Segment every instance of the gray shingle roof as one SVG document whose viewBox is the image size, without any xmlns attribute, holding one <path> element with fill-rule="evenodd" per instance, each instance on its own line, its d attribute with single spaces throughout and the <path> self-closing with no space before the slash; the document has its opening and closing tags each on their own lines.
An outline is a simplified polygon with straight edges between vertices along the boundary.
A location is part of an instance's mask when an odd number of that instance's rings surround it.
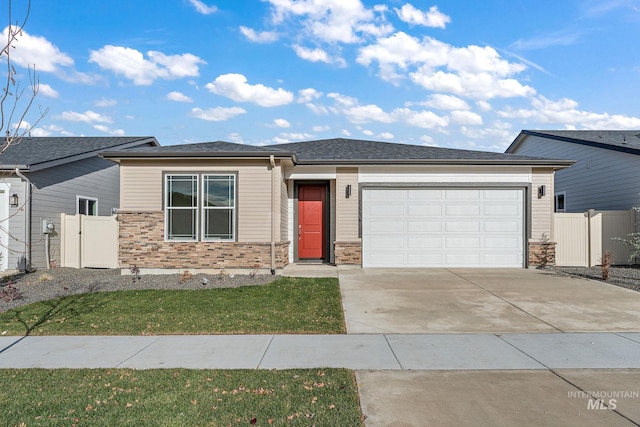
<svg viewBox="0 0 640 427">
<path fill-rule="evenodd" d="M 492 152 L 476 151 L 414 145 L 362 140 L 337 138 L 331 139 L 282 144 L 269 146 L 280 149 L 296 152 L 299 164 L 336 163 L 420 163 L 432 161 L 453 162 L 519 162 L 548 161 L 549 159 Z"/>
<path fill-rule="evenodd" d="M 17 143 L 10 145 L 5 152 L 0 155 L 0 168 L 13 168 L 17 166 L 29 167 L 53 161 L 68 159 L 78 156 L 94 153 L 107 149 L 117 149 L 137 142 L 158 144 L 154 137 L 33 137 L 31 138 L 24 138 Z"/>
<path fill-rule="evenodd" d="M 600 147 L 601 148 L 632 153 L 635 154 L 640 154 L 640 130 L 522 130 L 521 135 L 526 135 L 539 136 L 573 143 Z M 516 140 L 520 140 L 520 136 Z M 510 146 L 507 151 L 512 147 Z"/>
<path fill-rule="evenodd" d="M 426 164 L 430 163 L 467 164 L 537 164 L 567 166 L 572 162 L 546 159 L 541 158 L 501 153 L 452 149 L 383 142 L 337 138 L 266 146 L 255 146 L 225 142 L 221 141 L 160 147 L 151 147 L 114 152 L 101 152 L 102 157 L 113 159 L 141 157 L 141 158 L 200 157 L 218 158 L 223 157 L 265 157 L 272 155 L 291 158 L 295 164 Z"/>
</svg>

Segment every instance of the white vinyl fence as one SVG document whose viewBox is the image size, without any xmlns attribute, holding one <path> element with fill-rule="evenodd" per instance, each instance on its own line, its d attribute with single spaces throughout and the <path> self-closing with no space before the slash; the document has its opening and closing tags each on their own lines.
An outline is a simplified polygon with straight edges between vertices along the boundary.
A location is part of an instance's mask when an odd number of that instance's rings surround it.
<svg viewBox="0 0 640 427">
<path fill-rule="evenodd" d="M 554 229 L 556 245 L 556 264 L 560 266 L 584 266 L 589 267 L 601 264 L 603 254 L 608 250 L 612 255 L 614 264 L 623 265 L 628 263 L 628 258 L 631 251 L 629 247 L 611 239 L 615 237 L 625 238 L 635 230 L 635 210 L 615 211 L 599 211 L 591 210 L 584 213 L 554 213 Z"/>
<path fill-rule="evenodd" d="M 61 266 L 79 268 L 118 268 L 118 240 L 119 230 L 116 216 L 101 216 L 71 215 L 61 214 Z"/>
</svg>

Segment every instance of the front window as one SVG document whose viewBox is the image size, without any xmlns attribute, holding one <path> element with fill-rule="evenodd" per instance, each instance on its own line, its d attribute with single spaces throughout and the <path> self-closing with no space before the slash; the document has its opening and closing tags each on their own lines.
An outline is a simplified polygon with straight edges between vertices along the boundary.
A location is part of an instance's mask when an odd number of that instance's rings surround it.
<svg viewBox="0 0 640 427">
<path fill-rule="evenodd" d="M 555 207 L 554 211 L 557 212 L 566 212 L 566 192 L 562 192 L 560 193 L 555 194 Z"/>
<path fill-rule="evenodd" d="M 77 214 L 85 215 L 98 216 L 98 200 L 94 198 L 85 197 L 81 196 L 77 196 Z"/>
<path fill-rule="evenodd" d="M 235 240 L 235 175 L 211 175 L 182 174 L 178 175 L 166 175 L 165 182 L 165 205 L 166 239 L 184 241 L 213 240 Z M 201 193 L 202 197 L 198 197 Z"/>
</svg>

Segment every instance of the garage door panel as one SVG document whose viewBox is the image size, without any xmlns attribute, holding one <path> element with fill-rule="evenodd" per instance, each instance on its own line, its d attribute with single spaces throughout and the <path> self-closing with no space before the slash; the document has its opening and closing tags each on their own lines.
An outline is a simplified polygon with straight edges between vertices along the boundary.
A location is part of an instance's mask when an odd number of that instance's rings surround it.
<svg viewBox="0 0 640 427">
<path fill-rule="evenodd" d="M 442 238 L 436 238 L 422 237 L 424 238 L 416 237 L 411 237 L 406 239 L 406 249 L 436 249 L 442 247 Z"/>
<path fill-rule="evenodd" d="M 486 249 L 510 249 L 515 250 L 519 249 L 521 243 L 519 239 L 515 238 L 488 237 L 483 239 L 483 247 Z"/>
<path fill-rule="evenodd" d="M 468 217 L 472 215 L 476 216 L 480 214 L 480 207 L 476 205 L 466 204 L 464 205 L 446 205 L 444 209 L 447 216 L 455 216 Z"/>
<path fill-rule="evenodd" d="M 408 217 L 415 217 L 438 216 L 442 216 L 442 207 L 439 205 L 409 205 L 406 209 L 406 213 Z"/>
<path fill-rule="evenodd" d="M 480 231 L 481 227 L 479 221 L 446 221 L 445 224 L 445 231 L 455 233 L 459 233 L 476 232 Z"/>
<path fill-rule="evenodd" d="M 491 221 L 484 221 L 482 225 L 483 225 L 482 230 L 488 233 L 511 233 L 522 232 L 522 223 L 516 219 L 512 221 L 505 221 L 501 222 Z"/>
<path fill-rule="evenodd" d="M 466 201 L 471 200 L 479 200 L 481 196 L 481 191 L 473 189 L 466 190 L 456 189 L 454 190 L 444 190 L 445 200 L 464 200 Z"/>
<path fill-rule="evenodd" d="M 406 231 L 413 233 L 425 233 L 432 232 L 430 233 L 438 232 L 442 231 L 443 227 L 442 222 L 424 221 L 411 221 L 406 223 L 407 227 Z"/>
<path fill-rule="evenodd" d="M 524 191 L 520 189 L 375 189 L 364 188 L 362 197 L 363 267 L 522 267 L 524 263 Z"/>
</svg>

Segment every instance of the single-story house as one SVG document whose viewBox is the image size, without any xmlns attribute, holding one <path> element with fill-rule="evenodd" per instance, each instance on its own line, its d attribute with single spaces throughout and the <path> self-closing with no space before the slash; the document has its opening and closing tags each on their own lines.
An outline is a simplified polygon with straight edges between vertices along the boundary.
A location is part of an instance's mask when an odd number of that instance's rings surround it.
<svg viewBox="0 0 640 427">
<path fill-rule="evenodd" d="M 120 164 L 120 262 L 123 269 L 134 265 L 142 269 L 228 270 L 238 268 L 281 269 L 289 263 L 314 262 L 360 265 L 366 267 L 525 267 L 536 262 L 542 235 L 552 238 L 553 172 L 572 165 L 571 161 L 506 154 L 347 139 L 330 139 L 259 147 L 225 142 L 214 142 L 103 152 L 101 156 Z"/>
<path fill-rule="evenodd" d="M 626 210 L 640 206 L 640 130 L 621 131 L 616 130 L 523 130 L 507 149 L 506 153 L 522 155 L 576 160 L 572 167 L 558 171 L 555 176 L 554 198 L 556 212 L 585 212 L 590 209 L 601 210 Z"/>
<path fill-rule="evenodd" d="M 141 147 L 158 146 L 154 137 L 25 137 L 10 145 L 0 156 L 0 259 L 0 271 L 26 270 L 33 268 L 46 268 L 60 261 L 60 214 L 110 215 L 119 205 L 119 176 L 118 165 L 100 158 L 97 153 L 101 151 Z"/>
</svg>

